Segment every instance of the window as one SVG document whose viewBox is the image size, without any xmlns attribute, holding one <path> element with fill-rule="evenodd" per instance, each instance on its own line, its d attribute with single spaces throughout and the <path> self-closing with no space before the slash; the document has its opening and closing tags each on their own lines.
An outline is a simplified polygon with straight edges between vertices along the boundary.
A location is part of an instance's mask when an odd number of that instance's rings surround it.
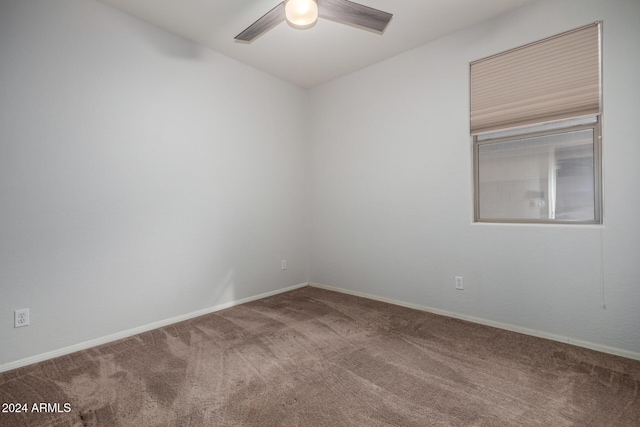
<svg viewBox="0 0 640 427">
<path fill-rule="evenodd" d="M 514 50 L 471 63 L 471 130 L 474 148 L 475 222 L 490 222 L 602 223 L 601 155 L 601 100 L 600 22 Z"/>
<path fill-rule="evenodd" d="M 534 132 L 530 128 L 523 134 L 499 137 L 476 137 L 476 220 L 510 222 L 516 221 L 533 222 L 542 221 L 592 223 L 600 223 L 600 169 L 599 123 L 593 122 Z"/>
</svg>

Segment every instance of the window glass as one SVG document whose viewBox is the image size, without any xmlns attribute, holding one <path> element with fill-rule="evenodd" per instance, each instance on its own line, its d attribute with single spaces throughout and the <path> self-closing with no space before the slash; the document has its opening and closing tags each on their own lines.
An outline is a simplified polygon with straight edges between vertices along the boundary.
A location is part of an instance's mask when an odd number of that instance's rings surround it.
<svg viewBox="0 0 640 427">
<path fill-rule="evenodd" d="M 477 181 L 476 219 L 480 221 L 520 221 L 525 222 L 550 221 L 595 223 L 600 221 L 598 193 L 597 188 L 598 172 L 596 168 L 596 127 L 574 131 L 561 132 L 553 134 L 502 140 L 496 142 L 486 141 L 479 144 L 476 139 L 477 151 L 476 159 Z"/>
</svg>

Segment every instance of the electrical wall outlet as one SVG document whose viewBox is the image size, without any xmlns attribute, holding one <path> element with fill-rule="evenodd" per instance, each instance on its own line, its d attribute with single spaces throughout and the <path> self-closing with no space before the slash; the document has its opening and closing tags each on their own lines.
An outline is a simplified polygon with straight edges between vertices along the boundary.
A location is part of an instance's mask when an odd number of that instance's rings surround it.
<svg viewBox="0 0 640 427">
<path fill-rule="evenodd" d="M 287 265 L 286 260 L 282 260 L 281 263 L 281 270 L 285 270 L 287 269 Z"/>
<path fill-rule="evenodd" d="M 463 276 L 455 276 L 455 288 L 458 290 L 463 290 L 464 288 Z"/>
<path fill-rule="evenodd" d="M 29 319 L 29 309 L 27 308 L 25 309 L 15 310 L 14 313 L 14 327 L 16 328 L 26 326 L 28 326 L 30 322 Z"/>
</svg>

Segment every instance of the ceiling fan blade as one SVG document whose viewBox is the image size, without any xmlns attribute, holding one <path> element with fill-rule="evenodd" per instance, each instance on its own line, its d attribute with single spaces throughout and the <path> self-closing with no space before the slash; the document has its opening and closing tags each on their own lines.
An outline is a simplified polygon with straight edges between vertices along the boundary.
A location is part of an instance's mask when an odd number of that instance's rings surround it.
<svg viewBox="0 0 640 427">
<path fill-rule="evenodd" d="M 235 40 L 246 42 L 250 42 L 262 34 L 281 23 L 285 20 L 285 3 L 283 1 L 272 9 L 235 37 Z"/>
<path fill-rule="evenodd" d="M 319 17 L 325 18 L 347 24 L 350 24 L 365 28 L 382 34 L 390 21 L 393 15 L 389 13 L 346 0 L 318 0 Z"/>
</svg>

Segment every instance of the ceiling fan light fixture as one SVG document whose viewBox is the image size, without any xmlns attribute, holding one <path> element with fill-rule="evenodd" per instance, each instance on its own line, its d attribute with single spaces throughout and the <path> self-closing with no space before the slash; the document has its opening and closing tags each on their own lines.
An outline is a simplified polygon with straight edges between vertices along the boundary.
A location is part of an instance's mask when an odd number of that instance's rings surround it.
<svg viewBox="0 0 640 427">
<path fill-rule="evenodd" d="M 300 29 L 304 29 L 312 27 L 317 22 L 318 16 L 318 6 L 316 0 L 285 0 L 285 15 L 288 23 L 295 28 Z"/>
<path fill-rule="evenodd" d="M 348 0 L 321 0 L 320 8 L 317 0 L 272 0 L 279 2 L 276 6 L 235 37 L 235 41 L 250 43 L 268 31 L 286 20 L 290 26 L 299 29 L 311 28 L 317 21 L 320 13 L 322 18 L 329 19 L 339 23 L 356 26 L 382 35 L 392 18 L 393 14 L 379 10 Z"/>
</svg>

